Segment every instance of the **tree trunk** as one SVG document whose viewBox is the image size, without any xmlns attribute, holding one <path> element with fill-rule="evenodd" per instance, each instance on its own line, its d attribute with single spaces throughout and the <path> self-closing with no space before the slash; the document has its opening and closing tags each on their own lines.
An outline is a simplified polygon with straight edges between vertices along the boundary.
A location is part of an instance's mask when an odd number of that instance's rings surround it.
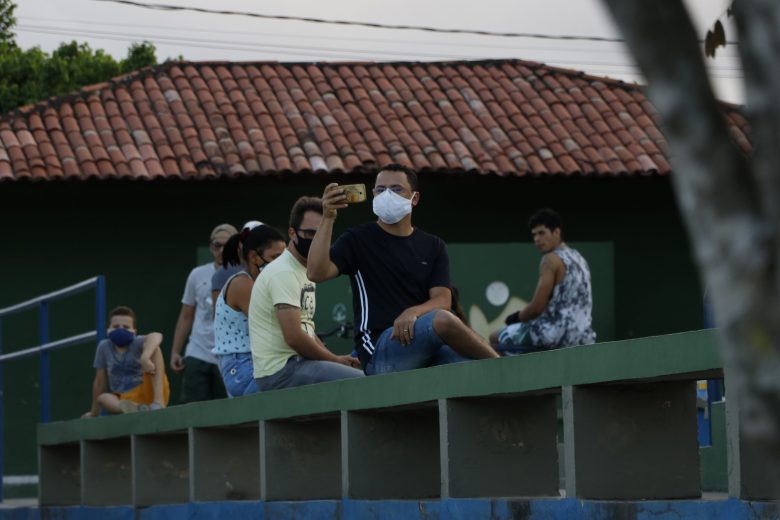
<svg viewBox="0 0 780 520">
<path fill-rule="evenodd" d="M 721 350 L 729 377 L 727 384 L 730 396 L 740 399 L 742 433 L 765 447 L 771 459 L 766 463 L 776 470 L 780 461 L 780 277 L 780 207 L 780 102 L 777 94 L 780 90 L 780 3 L 775 0 L 737 0 L 735 14 L 740 31 L 741 51 L 747 82 L 747 117 L 752 128 L 750 136 L 755 152 L 751 159 L 743 156 L 731 138 L 724 116 L 707 79 L 697 35 L 681 0 L 605 0 L 648 84 L 647 93 L 660 115 L 664 133 L 668 139 L 674 167 L 672 178 L 676 195 L 690 237 L 702 280 L 710 292 L 721 339 Z"/>
</svg>

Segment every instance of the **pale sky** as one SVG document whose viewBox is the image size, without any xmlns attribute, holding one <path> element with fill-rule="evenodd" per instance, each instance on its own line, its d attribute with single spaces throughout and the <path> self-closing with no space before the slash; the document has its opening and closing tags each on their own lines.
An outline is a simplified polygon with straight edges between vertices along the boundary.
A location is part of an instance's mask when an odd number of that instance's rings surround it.
<svg viewBox="0 0 780 520">
<path fill-rule="evenodd" d="M 625 80 L 643 82 L 622 43 L 443 34 L 389 29 L 377 29 L 186 12 L 166 12 L 92 0 L 17 0 L 17 41 L 22 48 L 37 46 L 51 52 L 63 41 L 87 41 L 92 48 L 103 48 L 118 59 L 124 57 L 131 42 L 147 40 L 156 44 L 158 60 L 181 55 L 189 60 L 252 61 L 417 61 L 503 58 L 525 59 Z M 220 0 L 137 0 L 141 2 L 284 15 L 390 24 L 552 35 L 565 35 L 619 38 L 600 0 L 482 0 L 477 2 L 460 0 L 387 0 L 366 1 L 344 0 Z M 731 46 L 718 52 L 718 59 L 707 61 L 720 98 L 734 102 L 742 102 L 741 71 L 735 47 Z M 726 24 L 725 10 L 730 0 L 685 0 L 702 37 L 718 17 Z M 735 41 L 736 35 L 728 22 L 727 39 Z"/>
</svg>

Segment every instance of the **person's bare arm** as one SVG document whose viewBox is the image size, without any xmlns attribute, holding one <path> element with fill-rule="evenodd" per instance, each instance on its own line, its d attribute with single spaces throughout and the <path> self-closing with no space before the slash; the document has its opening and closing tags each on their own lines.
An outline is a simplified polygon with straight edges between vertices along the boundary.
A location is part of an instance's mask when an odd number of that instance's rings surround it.
<svg viewBox="0 0 780 520">
<path fill-rule="evenodd" d="M 195 312 L 195 307 L 191 305 L 183 304 L 176 324 L 170 358 L 170 366 L 174 371 L 179 372 L 184 369 L 184 361 L 181 354 L 185 342 L 191 331 L 194 320 Z"/>
<path fill-rule="evenodd" d="M 322 360 L 334 362 L 357 368 L 359 365 L 359 360 L 350 356 L 339 356 L 333 353 L 329 350 L 320 342 L 308 334 L 301 328 L 300 315 L 300 308 L 284 304 L 277 304 L 275 308 L 285 342 L 303 358 L 315 360 Z"/>
<path fill-rule="evenodd" d="M 217 290 L 212 290 L 211 294 L 212 298 L 212 318 L 216 317 L 215 316 L 216 308 L 216 303 L 219 295 L 221 291 Z"/>
<path fill-rule="evenodd" d="M 99 368 L 96 372 L 92 388 L 92 401 L 90 410 L 83 415 L 84 418 L 97 417 L 100 412 L 100 408 L 98 404 L 98 397 L 107 390 L 107 374 L 105 369 Z"/>
<path fill-rule="evenodd" d="M 333 227 L 337 214 L 337 209 L 347 208 L 346 197 L 342 189 L 335 183 L 331 183 L 326 187 L 322 197 L 323 203 L 323 218 L 312 242 L 307 260 L 307 278 L 314 282 L 321 282 L 335 278 L 340 274 L 338 268 L 330 258 L 330 248 L 332 240 Z"/>
<path fill-rule="evenodd" d="M 140 362 L 143 372 L 154 375 L 156 370 L 155 366 L 152 360 L 152 357 L 163 341 L 163 334 L 156 332 L 152 332 L 145 335 L 143 347 L 139 362 Z"/>
<path fill-rule="evenodd" d="M 532 300 L 518 314 L 518 321 L 527 321 L 538 317 L 543 313 L 551 297 L 555 285 L 557 274 L 560 270 L 564 269 L 564 265 L 558 256 L 553 253 L 548 253 L 543 256 L 540 264 L 539 279 Z"/>
<path fill-rule="evenodd" d="M 449 310 L 451 306 L 451 290 L 447 287 L 434 287 L 429 290 L 429 299 L 421 304 L 405 309 L 396 319 L 393 324 L 393 332 L 391 337 L 397 339 L 404 345 L 409 344 L 414 337 L 414 325 L 418 317 L 431 311 L 436 309 Z"/>
<path fill-rule="evenodd" d="M 151 360 L 155 368 L 155 372 L 153 372 L 153 401 L 163 407 L 167 405 L 164 398 L 165 366 L 164 359 L 160 348 L 155 348 L 152 353 Z"/>
<path fill-rule="evenodd" d="M 233 309 L 237 309 L 245 315 L 248 316 L 249 307 L 253 285 L 253 281 L 248 276 L 238 276 L 232 280 L 228 288 L 227 302 Z"/>
</svg>

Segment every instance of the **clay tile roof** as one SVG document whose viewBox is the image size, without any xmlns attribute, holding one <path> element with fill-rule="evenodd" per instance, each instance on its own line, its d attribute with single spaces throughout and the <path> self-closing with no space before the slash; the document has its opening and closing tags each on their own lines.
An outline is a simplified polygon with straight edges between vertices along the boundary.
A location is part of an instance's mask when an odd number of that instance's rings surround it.
<svg viewBox="0 0 780 520">
<path fill-rule="evenodd" d="M 312 64 L 179 62 L 143 69 L 69 95 L 23 107 L 0 118 L 0 181 L 20 179 L 99 178 L 153 179 L 163 177 L 200 178 L 242 175 L 372 171 L 386 162 L 401 162 L 427 173 L 458 171 L 502 175 L 664 175 L 670 173 L 667 144 L 656 122 L 656 113 L 639 86 L 521 60 L 428 63 L 318 63 Z M 733 139 L 745 153 L 751 152 L 748 123 L 735 106 L 723 105 Z"/>
</svg>

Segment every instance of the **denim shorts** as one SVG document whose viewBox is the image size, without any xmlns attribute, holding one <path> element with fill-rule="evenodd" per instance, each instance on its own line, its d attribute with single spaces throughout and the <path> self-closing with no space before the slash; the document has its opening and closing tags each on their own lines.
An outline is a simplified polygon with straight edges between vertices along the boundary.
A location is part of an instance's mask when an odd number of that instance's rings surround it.
<svg viewBox="0 0 780 520">
<path fill-rule="evenodd" d="M 235 397 L 257 393 L 259 390 L 255 382 L 253 374 L 253 365 L 251 352 L 237 353 L 219 355 L 219 361 L 220 369 L 229 397 Z"/>
<path fill-rule="evenodd" d="M 414 338 L 409 345 L 403 346 L 398 339 L 392 338 L 393 326 L 386 329 L 379 337 L 375 345 L 375 352 L 365 368 L 366 375 L 373 375 L 414 369 L 445 364 L 466 361 L 470 359 L 457 353 L 440 338 L 433 327 L 433 320 L 438 310 L 433 310 L 419 317 L 416 321 L 414 327 Z"/>
</svg>

